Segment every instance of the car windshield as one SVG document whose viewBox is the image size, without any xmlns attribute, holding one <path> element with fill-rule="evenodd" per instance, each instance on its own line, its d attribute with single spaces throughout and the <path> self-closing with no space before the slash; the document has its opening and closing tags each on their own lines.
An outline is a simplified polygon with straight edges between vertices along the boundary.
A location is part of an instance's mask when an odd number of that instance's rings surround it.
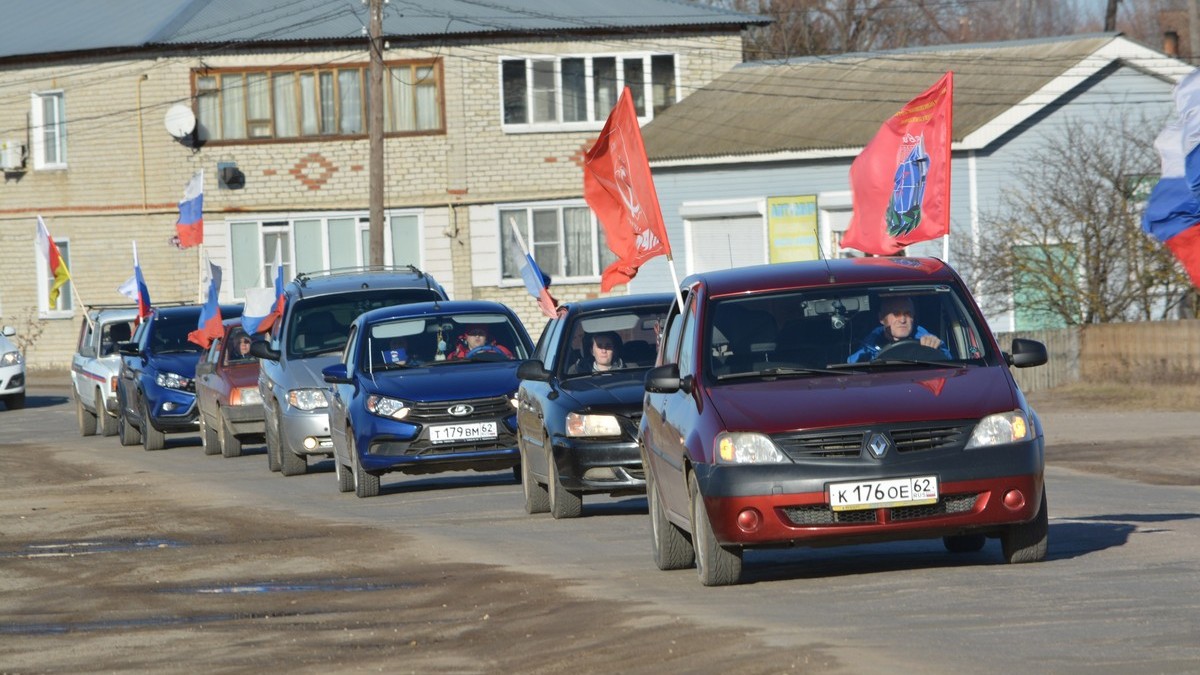
<svg viewBox="0 0 1200 675">
<path fill-rule="evenodd" d="M 177 352 L 195 352 L 204 351 L 201 346 L 188 340 L 188 334 L 197 329 L 197 314 L 181 316 L 159 316 L 154 320 L 149 337 L 149 351 L 159 354 Z"/>
<path fill-rule="evenodd" d="M 360 358 L 366 372 L 425 366 L 434 366 L 491 361 L 523 360 L 530 358 L 520 330 L 506 314 L 473 312 L 469 313 L 446 313 L 380 321 L 367 327 L 362 340 Z"/>
<path fill-rule="evenodd" d="M 891 368 L 980 366 L 992 356 L 983 335 L 986 328 L 979 325 L 958 292 L 948 285 L 915 284 L 907 285 L 839 287 L 722 298 L 710 302 L 707 339 L 708 361 L 705 368 L 712 380 L 742 380 L 755 377 L 813 377 L 837 370 L 847 375 Z"/>
<path fill-rule="evenodd" d="M 432 289 L 405 289 L 356 290 L 352 292 L 323 296 L 301 301 L 296 306 L 289 321 L 286 344 L 289 358 L 303 358 L 320 354 L 341 352 L 346 344 L 350 326 L 356 317 L 365 312 L 382 307 L 429 301 L 441 299 L 440 295 Z"/>
<path fill-rule="evenodd" d="M 571 377 L 648 368 L 654 365 L 660 333 L 669 306 L 632 308 L 586 314 L 577 318 L 569 329 L 569 347 L 565 350 L 566 356 L 558 365 L 561 376 Z"/>
</svg>

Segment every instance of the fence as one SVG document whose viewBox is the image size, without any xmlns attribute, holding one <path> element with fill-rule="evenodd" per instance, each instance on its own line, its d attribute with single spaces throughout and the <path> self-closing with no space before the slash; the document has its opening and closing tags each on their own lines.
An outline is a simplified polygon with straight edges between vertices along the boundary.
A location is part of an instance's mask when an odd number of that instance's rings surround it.
<svg viewBox="0 0 1200 675">
<path fill-rule="evenodd" d="M 1200 378 L 1200 319 L 1128 323 L 1097 324 L 1056 330 L 1028 331 L 996 334 L 1002 349 L 1010 350 L 1012 338 L 1026 338 L 1040 341 L 1046 345 L 1049 357 L 1045 366 L 1013 370 L 1014 376 L 1023 391 L 1030 392 L 1082 381 L 1132 384 L 1193 382 Z"/>
</svg>

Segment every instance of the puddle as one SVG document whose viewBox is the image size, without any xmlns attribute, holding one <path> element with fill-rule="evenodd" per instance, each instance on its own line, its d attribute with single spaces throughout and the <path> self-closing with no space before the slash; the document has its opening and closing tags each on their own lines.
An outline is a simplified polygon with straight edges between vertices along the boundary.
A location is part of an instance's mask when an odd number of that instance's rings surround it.
<svg viewBox="0 0 1200 675">
<path fill-rule="evenodd" d="M 185 544 L 176 541 L 161 539 L 149 540 L 110 540 L 69 542 L 28 545 L 21 550 L 10 552 L 0 552 L 0 558 L 40 558 L 71 557 L 101 553 L 144 551 L 183 547 Z"/>
<path fill-rule="evenodd" d="M 316 612 L 290 612 L 292 613 L 234 614 L 222 614 L 187 617 L 164 617 L 70 623 L 0 624 L 0 635 L 55 635 L 136 628 L 147 628 L 176 625 L 206 624 L 237 620 L 293 617 L 302 616 Z"/>
<path fill-rule="evenodd" d="M 247 583 L 224 586 L 201 586 L 186 588 L 177 588 L 164 591 L 170 593 L 205 594 L 253 594 L 299 592 L 366 592 L 412 588 L 417 585 L 404 583 L 388 584 L 372 583 L 355 580 L 314 582 L 307 583 L 281 582 Z"/>
</svg>

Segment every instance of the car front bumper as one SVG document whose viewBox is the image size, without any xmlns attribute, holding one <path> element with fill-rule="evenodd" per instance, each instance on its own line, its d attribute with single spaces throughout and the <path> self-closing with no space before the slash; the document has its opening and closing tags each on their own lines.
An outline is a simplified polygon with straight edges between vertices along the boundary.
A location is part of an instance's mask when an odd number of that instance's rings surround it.
<svg viewBox="0 0 1200 675">
<path fill-rule="evenodd" d="M 559 481 L 566 489 L 600 493 L 624 492 L 636 493 L 645 491 L 645 473 L 638 444 L 632 440 L 602 440 L 556 436 L 553 440 L 551 451 L 558 469 Z"/>
<path fill-rule="evenodd" d="M 296 454 L 324 456 L 333 455 L 333 446 L 330 434 L 328 408 L 321 408 L 310 411 L 301 410 L 285 404 L 281 411 L 282 415 L 281 426 L 282 438 L 285 444 L 285 449 Z"/>
<path fill-rule="evenodd" d="M 252 435 L 262 435 L 265 430 L 264 406 L 260 403 L 255 404 L 232 406 L 225 406 L 221 409 L 225 420 L 230 426 L 235 436 Z"/>
<path fill-rule="evenodd" d="M 153 428 L 165 433 L 185 432 L 198 430 L 198 410 L 194 393 L 162 387 L 152 383 L 144 392 L 146 406 L 149 417 L 149 422 Z"/>
<path fill-rule="evenodd" d="M 25 391 L 25 373 L 24 366 L 19 363 L 15 365 L 0 367 L 0 396 L 5 396 L 19 394 Z"/>
<path fill-rule="evenodd" d="M 355 428 L 355 444 L 363 470 L 373 473 L 400 471 L 411 473 L 428 473 L 459 470 L 500 470 L 519 465 L 520 457 L 516 437 L 516 419 L 514 414 L 502 419 L 463 419 L 462 424 L 497 421 L 497 438 L 443 443 L 431 443 L 427 425 L 413 424 L 371 416 L 365 427 Z"/>
</svg>

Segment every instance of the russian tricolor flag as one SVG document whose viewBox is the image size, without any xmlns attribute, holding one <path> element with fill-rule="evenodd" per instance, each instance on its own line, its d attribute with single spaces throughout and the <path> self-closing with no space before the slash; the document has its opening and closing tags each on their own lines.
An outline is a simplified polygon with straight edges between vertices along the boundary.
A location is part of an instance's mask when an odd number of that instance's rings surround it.
<svg viewBox="0 0 1200 675">
<path fill-rule="evenodd" d="M 547 288 L 549 281 L 548 277 L 544 274 L 530 253 L 526 253 L 520 272 L 528 292 L 537 299 L 537 303 L 543 314 L 550 318 L 557 318 L 557 302 L 549 293 Z"/>
<path fill-rule="evenodd" d="M 1178 119 L 1172 119 L 1156 139 L 1155 144 L 1162 161 L 1162 176 L 1150 193 L 1143 216 L 1142 229 L 1154 237 L 1171 251 L 1181 263 L 1195 285 L 1200 286 L 1200 201 L 1189 185 L 1185 155 L 1185 130 Z"/>
<path fill-rule="evenodd" d="M 180 215 L 176 225 L 180 248 L 185 248 L 203 243 L 203 169 L 195 173 L 186 186 L 183 199 L 179 204 Z"/>
<path fill-rule="evenodd" d="M 134 275 L 124 282 L 118 289 L 121 294 L 137 302 L 138 308 L 138 322 L 150 315 L 152 306 L 149 292 L 139 264 L 136 241 L 132 242 L 133 247 Z"/>
<path fill-rule="evenodd" d="M 284 300 L 284 282 L 280 243 L 277 241 L 275 261 L 275 270 L 273 287 L 246 289 L 246 299 L 241 319 L 243 327 L 247 334 L 264 333 L 270 330 L 275 321 L 282 316 Z"/>
<path fill-rule="evenodd" d="M 206 264 L 201 277 L 201 287 L 207 287 L 207 297 L 199 318 L 197 330 L 188 333 L 188 340 L 205 348 L 209 348 L 213 340 L 218 339 L 223 335 L 222 317 L 219 302 L 219 294 L 221 279 L 221 268 L 210 261 L 205 254 Z"/>
</svg>

